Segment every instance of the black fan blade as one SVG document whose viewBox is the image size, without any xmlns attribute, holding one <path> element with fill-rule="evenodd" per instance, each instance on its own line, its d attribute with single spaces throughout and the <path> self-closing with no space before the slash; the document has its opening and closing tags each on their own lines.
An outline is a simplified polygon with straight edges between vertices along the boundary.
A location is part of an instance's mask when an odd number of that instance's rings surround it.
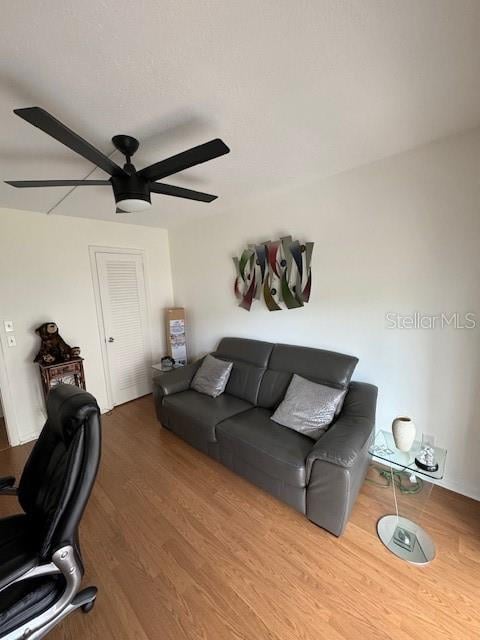
<svg viewBox="0 0 480 640">
<path fill-rule="evenodd" d="M 171 185 L 162 183 L 151 183 L 149 186 L 151 192 L 166 195 L 179 197 L 197 201 L 208 202 L 215 200 L 218 196 L 200 192 Z"/>
<path fill-rule="evenodd" d="M 186 169 L 213 159 L 231 151 L 221 139 L 215 139 L 203 144 L 149 166 L 139 171 L 138 174 L 148 180 L 153 181 L 161 179 Z"/>
<path fill-rule="evenodd" d="M 107 180 L 32 180 L 28 181 L 4 181 L 10 185 L 18 188 L 41 187 L 58 187 L 81 186 L 103 186 L 107 185 L 111 187 L 111 183 Z"/>
<path fill-rule="evenodd" d="M 104 154 L 93 146 L 46 111 L 39 107 L 32 107 L 28 108 L 15 109 L 14 113 L 31 124 L 40 129 L 66 146 L 102 169 L 110 175 L 126 175 L 123 169 Z"/>
</svg>

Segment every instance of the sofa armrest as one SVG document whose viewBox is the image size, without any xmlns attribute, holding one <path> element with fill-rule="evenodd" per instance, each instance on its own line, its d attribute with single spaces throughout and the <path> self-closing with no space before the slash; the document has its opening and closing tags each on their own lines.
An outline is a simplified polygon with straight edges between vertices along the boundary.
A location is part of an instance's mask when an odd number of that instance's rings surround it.
<svg viewBox="0 0 480 640">
<path fill-rule="evenodd" d="M 342 411 L 336 421 L 314 445 L 307 459 L 307 477 L 309 479 L 313 465 L 316 460 L 322 460 L 346 468 L 352 467 L 366 443 L 370 438 L 375 426 L 376 405 L 378 390 L 376 386 L 360 382 L 351 382 Z"/>
<path fill-rule="evenodd" d="M 153 393 L 155 409 L 157 417 L 160 423 L 164 424 L 163 405 L 165 397 L 188 390 L 192 380 L 202 361 L 202 359 L 182 367 L 177 368 L 156 377 L 153 381 Z"/>
<path fill-rule="evenodd" d="M 177 368 L 154 379 L 153 384 L 158 395 L 162 396 L 169 396 L 189 389 L 192 380 L 201 363 L 201 359 L 199 361 Z"/>
<path fill-rule="evenodd" d="M 340 417 L 315 444 L 307 458 L 307 480 L 306 515 L 312 522 L 338 536 L 344 531 L 370 463 L 369 448 L 374 435 L 377 387 L 365 383 L 351 382 Z"/>
</svg>

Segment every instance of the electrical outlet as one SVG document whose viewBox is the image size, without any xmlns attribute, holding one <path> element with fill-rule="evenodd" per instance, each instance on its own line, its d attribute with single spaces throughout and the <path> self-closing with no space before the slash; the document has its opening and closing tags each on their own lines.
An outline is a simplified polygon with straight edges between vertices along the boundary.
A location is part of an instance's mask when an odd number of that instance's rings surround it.
<svg viewBox="0 0 480 640">
<path fill-rule="evenodd" d="M 5 320 L 4 323 L 5 332 L 13 332 L 14 330 L 14 326 L 13 321 L 9 320 Z"/>
<path fill-rule="evenodd" d="M 7 338 L 7 343 L 9 347 L 16 347 L 16 340 L 14 335 L 9 335 Z"/>
</svg>

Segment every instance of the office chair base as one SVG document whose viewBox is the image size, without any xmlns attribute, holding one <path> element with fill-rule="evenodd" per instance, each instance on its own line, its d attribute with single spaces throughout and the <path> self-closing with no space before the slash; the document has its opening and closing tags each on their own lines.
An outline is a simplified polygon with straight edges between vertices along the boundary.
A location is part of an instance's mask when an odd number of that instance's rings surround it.
<svg viewBox="0 0 480 640">
<path fill-rule="evenodd" d="M 43 575 L 63 574 L 66 584 L 65 590 L 60 598 L 46 611 L 1 637 L 2 640 L 39 640 L 45 637 L 57 624 L 74 611 L 80 608 L 86 613 L 92 609 L 97 595 L 97 588 L 92 586 L 79 591 L 81 576 L 81 571 L 76 556 L 72 547 L 68 545 L 57 550 L 53 555 L 53 563 L 36 567 L 17 579 L 18 581 Z"/>
<path fill-rule="evenodd" d="M 92 600 L 81 607 L 83 613 L 86 614 L 90 612 L 93 608 L 95 604 L 95 599 Z"/>
<path fill-rule="evenodd" d="M 92 610 L 94 606 L 96 599 L 97 593 L 97 589 L 95 586 L 91 586 L 84 589 L 76 595 L 72 603 L 76 608 L 81 608 L 82 612 L 86 614 Z"/>
</svg>

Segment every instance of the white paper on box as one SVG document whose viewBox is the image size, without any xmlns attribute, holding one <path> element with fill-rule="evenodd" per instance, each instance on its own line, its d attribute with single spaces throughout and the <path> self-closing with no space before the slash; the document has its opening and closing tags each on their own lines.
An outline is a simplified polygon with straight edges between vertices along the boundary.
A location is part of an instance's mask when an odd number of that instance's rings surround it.
<svg viewBox="0 0 480 640">
<path fill-rule="evenodd" d="M 186 364 L 186 344 L 185 323 L 185 319 L 173 319 L 169 321 L 170 345 L 173 359 L 180 364 Z"/>
</svg>

